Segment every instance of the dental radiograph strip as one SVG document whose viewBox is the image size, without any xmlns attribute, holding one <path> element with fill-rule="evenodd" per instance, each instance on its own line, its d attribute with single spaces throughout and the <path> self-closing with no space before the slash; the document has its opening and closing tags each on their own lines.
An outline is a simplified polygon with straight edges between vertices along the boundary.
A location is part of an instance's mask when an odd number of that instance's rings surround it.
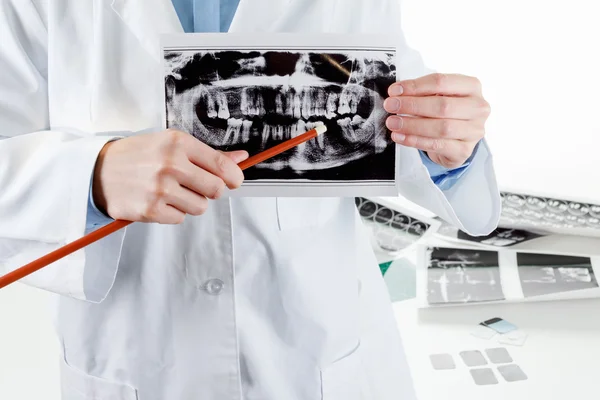
<svg viewBox="0 0 600 400">
<path fill-rule="evenodd" d="M 395 180 L 396 148 L 385 125 L 386 113 L 382 106 L 389 86 L 396 81 L 395 47 L 354 48 L 341 46 L 324 49 L 319 46 L 251 46 L 211 45 L 212 35 L 194 35 L 194 45 L 189 45 L 190 36 L 175 35 L 168 45 L 163 45 L 165 104 L 165 126 L 187 132 L 214 148 L 225 151 L 242 149 L 255 154 L 322 124 L 326 125 L 327 133 L 245 171 L 245 185 L 322 188 L 326 186 L 358 188 L 344 192 L 351 195 L 391 195 Z M 313 191 L 309 195 L 321 195 Z"/>
</svg>

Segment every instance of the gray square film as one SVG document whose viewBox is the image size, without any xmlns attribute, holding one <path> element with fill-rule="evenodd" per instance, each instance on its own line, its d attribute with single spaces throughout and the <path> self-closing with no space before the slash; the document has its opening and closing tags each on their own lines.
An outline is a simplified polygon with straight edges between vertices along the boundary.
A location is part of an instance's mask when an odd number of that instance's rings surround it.
<svg viewBox="0 0 600 400">
<path fill-rule="evenodd" d="M 528 379 L 526 375 L 518 365 L 514 364 L 499 366 L 498 370 L 503 377 L 507 382 L 512 382 L 526 380 Z"/>
<path fill-rule="evenodd" d="M 456 366 L 454 362 L 453 357 L 449 354 L 434 354 L 430 356 L 430 360 L 434 369 L 437 370 L 448 370 L 455 369 Z"/>
<path fill-rule="evenodd" d="M 498 364 L 502 364 L 511 363 L 513 360 L 506 348 L 493 348 L 485 350 L 487 356 L 492 363 Z"/>
<path fill-rule="evenodd" d="M 444 248 L 431 248 L 428 269 L 428 304 L 484 302 L 506 299 L 502 291 L 498 258 L 498 252 L 490 251 Z"/>
<path fill-rule="evenodd" d="M 477 350 L 473 350 L 471 351 L 464 351 L 460 353 L 460 355 L 464 362 L 466 366 L 470 367 L 486 365 L 487 361 L 481 352 Z"/>
<path fill-rule="evenodd" d="M 475 384 L 480 385 L 489 385 L 498 384 L 498 381 L 492 369 L 488 368 L 480 368 L 476 369 L 471 369 L 470 372 Z"/>
</svg>

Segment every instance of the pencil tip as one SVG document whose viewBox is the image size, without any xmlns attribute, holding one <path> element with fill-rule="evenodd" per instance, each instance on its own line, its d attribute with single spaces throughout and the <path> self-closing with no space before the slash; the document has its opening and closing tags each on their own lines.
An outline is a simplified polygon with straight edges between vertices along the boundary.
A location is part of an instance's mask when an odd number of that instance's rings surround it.
<svg viewBox="0 0 600 400">
<path fill-rule="evenodd" d="M 322 124 L 324 125 L 319 125 L 315 127 L 315 129 L 317 133 L 317 135 L 319 135 L 327 131 L 327 129 L 326 125 Z"/>
</svg>

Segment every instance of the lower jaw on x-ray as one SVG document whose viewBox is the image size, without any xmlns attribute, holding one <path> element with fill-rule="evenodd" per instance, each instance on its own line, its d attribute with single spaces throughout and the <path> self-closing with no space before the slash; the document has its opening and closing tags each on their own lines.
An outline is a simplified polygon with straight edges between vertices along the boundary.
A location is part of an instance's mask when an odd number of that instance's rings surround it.
<svg viewBox="0 0 600 400">
<path fill-rule="evenodd" d="M 242 149 L 255 154 L 322 124 L 327 126 L 326 133 L 267 161 L 246 172 L 246 180 L 266 179 L 270 180 L 295 179 L 346 181 L 359 180 L 394 180 L 395 147 L 385 126 L 386 113 L 382 107 L 386 89 L 395 80 L 393 68 L 380 61 L 337 55 L 327 55 L 280 52 L 249 54 L 235 52 L 207 53 L 197 52 L 184 58 L 181 53 L 173 55 L 178 61 L 166 79 L 167 114 L 168 126 L 189 132 L 205 143 L 217 149 L 228 151 Z M 380 76 L 366 76 L 368 71 L 379 71 L 383 69 Z M 339 62 L 327 63 L 335 56 Z M 223 59 L 233 62 L 231 68 Z M 347 68 L 347 76 L 341 73 Z"/>
</svg>

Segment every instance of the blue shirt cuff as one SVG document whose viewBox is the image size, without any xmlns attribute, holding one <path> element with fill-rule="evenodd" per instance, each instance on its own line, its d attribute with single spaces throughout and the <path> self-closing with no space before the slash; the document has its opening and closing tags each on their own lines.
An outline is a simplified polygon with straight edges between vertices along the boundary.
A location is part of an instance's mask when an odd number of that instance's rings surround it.
<svg viewBox="0 0 600 400">
<path fill-rule="evenodd" d="M 113 219 L 106 215 L 97 208 L 93 199 L 93 179 L 92 177 L 89 188 L 88 201 L 86 224 L 86 234 L 103 226 L 113 221 Z"/>
<path fill-rule="evenodd" d="M 459 167 L 451 169 L 442 166 L 432 161 L 423 150 L 418 150 L 423 163 L 427 169 L 432 180 L 441 190 L 448 190 L 454 186 L 465 173 L 468 169 L 477 152 L 479 146 L 479 142 L 474 149 L 470 157 L 466 160 L 464 164 Z"/>
</svg>

